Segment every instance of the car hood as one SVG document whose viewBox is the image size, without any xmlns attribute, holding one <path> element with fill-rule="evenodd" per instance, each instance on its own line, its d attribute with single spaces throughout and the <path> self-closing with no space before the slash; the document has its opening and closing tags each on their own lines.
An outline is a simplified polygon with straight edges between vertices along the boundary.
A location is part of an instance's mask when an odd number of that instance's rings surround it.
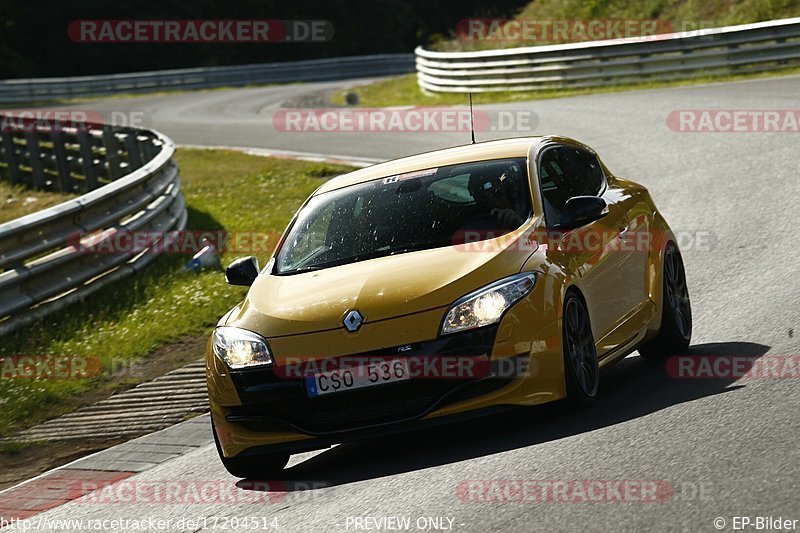
<svg viewBox="0 0 800 533">
<path fill-rule="evenodd" d="M 527 231 L 520 229 L 499 238 L 461 246 L 451 246 L 382 257 L 305 273 L 281 276 L 264 273 L 258 276 L 245 299 L 229 316 L 227 324 L 258 332 L 266 337 L 294 335 L 343 328 L 343 320 L 347 312 L 356 309 L 362 316 L 365 324 L 451 305 L 456 299 L 484 285 L 520 271 L 526 260 L 535 250 L 535 245 L 527 244 Z"/>
</svg>

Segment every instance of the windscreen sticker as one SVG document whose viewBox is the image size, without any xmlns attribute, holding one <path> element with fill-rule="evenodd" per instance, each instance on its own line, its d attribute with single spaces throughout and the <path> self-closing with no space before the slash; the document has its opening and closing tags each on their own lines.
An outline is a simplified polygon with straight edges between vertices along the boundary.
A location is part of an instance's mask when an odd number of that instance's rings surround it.
<svg viewBox="0 0 800 533">
<path fill-rule="evenodd" d="M 391 176 L 383 179 L 383 183 L 384 185 L 398 182 L 404 180 L 423 177 L 433 175 L 437 173 L 439 167 L 435 168 L 417 171 L 410 172 L 402 174 Z"/>
</svg>

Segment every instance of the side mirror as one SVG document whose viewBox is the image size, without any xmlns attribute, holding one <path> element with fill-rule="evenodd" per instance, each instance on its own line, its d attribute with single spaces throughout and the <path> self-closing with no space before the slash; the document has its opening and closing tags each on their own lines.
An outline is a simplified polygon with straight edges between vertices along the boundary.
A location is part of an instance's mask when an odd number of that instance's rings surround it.
<svg viewBox="0 0 800 533">
<path fill-rule="evenodd" d="M 595 196 L 576 196 L 569 199 L 566 203 L 561 215 L 561 222 L 556 228 L 566 230 L 573 229 L 582 226 L 599 219 L 608 214 L 608 207 L 606 203 L 602 198 Z"/>
<path fill-rule="evenodd" d="M 231 285 L 250 286 L 252 285 L 259 273 L 259 266 L 257 258 L 253 256 L 248 256 L 234 260 L 227 268 L 225 274 L 226 282 Z"/>
</svg>

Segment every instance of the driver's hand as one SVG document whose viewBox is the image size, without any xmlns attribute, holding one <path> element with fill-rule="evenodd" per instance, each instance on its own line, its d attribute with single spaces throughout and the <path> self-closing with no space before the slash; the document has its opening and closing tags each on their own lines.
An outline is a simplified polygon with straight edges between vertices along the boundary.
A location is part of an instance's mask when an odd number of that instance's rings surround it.
<svg viewBox="0 0 800 533">
<path fill-rule="evenodd" d="M 517 227 L 522 224 L 522 220 L 518 214 L 513 209 L 507 208 L 502 209 L 498 208 L 495 208 L 490 211 L 491 215 L 495 216 L 500 223 L 505 227 L 511 228 L 512 227 Z"/>
</svg>

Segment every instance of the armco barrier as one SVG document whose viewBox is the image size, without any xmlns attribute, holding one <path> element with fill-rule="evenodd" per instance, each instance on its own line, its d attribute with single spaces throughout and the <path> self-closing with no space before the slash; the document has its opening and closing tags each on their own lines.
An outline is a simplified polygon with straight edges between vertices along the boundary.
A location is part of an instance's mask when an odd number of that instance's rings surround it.
<svg viewBox="0 0 800 533">
<path fill-rule="evenodd" d="M 30 186 L 84 192 L 82 196 L 0 225 L 0 336 L 82 298 L 111 282 L 139 270 L 156 256 L 157 242 L 145 250 L 105 254 L 92 254 L 78 248 L 74 242 L 76 235 L 101 234 L 106 239 L 113 239 L 118 232 L 145 231 L 157 234 L 162 231 L 184 229 L 187 215 L 181 191 L 178 167 L 173 159 L 175 147 L 170 139 L 155 131 L 127 129 L 88 123 L 84 129 L 66 127 L 3 129 L 0 153 L 0 177 L 11 182 L 26 183 Z"/>
<path fill-rule="evenodd" d="M 578 87 L 593 87 L 654 80 L 673 80 L 727 73 L 740 73 L 767 70 L 800 64 L 800 17 L 758 23 L 652 36 L 545 46 L 526 47 L 470 52 L 435 52 L 418 47 L 415 51 L 419 86 L 424 90 L 434 92 L 462 92 L 516 91 Z"/>
<path fill-rule="evenodd" d="M 407 53 L 344 57 L 338 58 L 218 67 L 182 69 L 92 76 L 57 78 L 16 79 L 0 80 L 0 103 L 43 101 L 55 99 L 126 93 L 140 93 L 169 90 L 185 90 L 256 84 L 325 81 L 402 74 L 414 71 L 414 54 Z"/>
</svg>

